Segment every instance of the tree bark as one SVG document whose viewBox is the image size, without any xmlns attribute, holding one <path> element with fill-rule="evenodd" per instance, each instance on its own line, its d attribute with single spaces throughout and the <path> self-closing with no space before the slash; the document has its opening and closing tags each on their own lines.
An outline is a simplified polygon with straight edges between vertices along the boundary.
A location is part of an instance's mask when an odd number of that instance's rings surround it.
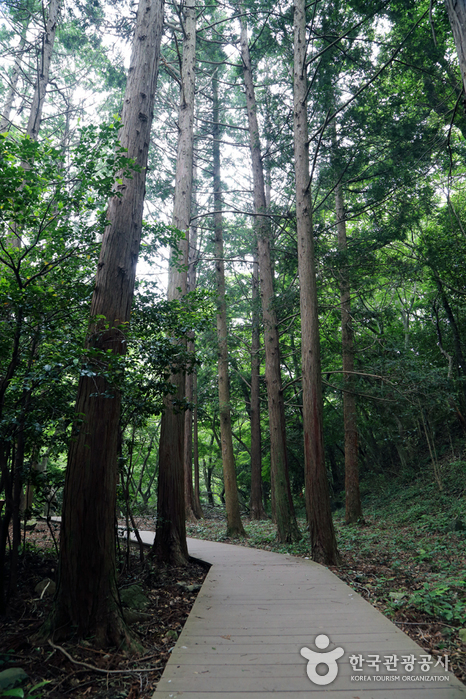
<svg viewBox="0 0 466 699">
<path fill-rule="evenodd" d="M 118 388 L 110 384 L 104 376 L 105 366 L 94 363 L 95 376 L 82 376 L 79 382 L 76 409 L 77 418 L 69 451 L 64 493 L 61 530 L 60 576 L 51 628 L 59 635 L 72 630 L 80 636 L 93 634 L 96 644 L 102 646 L 132 643 L 121 616 L 116 585 L 115 535 L 116 489 L 118 478 L 118 440 L 121 396 Z M 136 22 L 131 59 L 122 115 L 121 143 L 141 168 L 119 186 L 121 197 L 111 198 L 108 208 L 109 225 L 103 237 L 91 307 L 91 318 L 104 317 L 91 325 L 86 347 L 118 355 L 126 351 L 125 335 L 130 316 L 141 233 L 147 159 L 149 146 L 163 21 L 163 0 L 140 0 Z"/>
<path fill-rule="evenodd" d="M 215 239 L 217 298 L 218 377 L 219 408 L 220 424 L 220 435 L 227 521 L 227 536 L 234 538 L 246 536 L 240 514 L 233 444 L 230 406 L 228 338 L 224 264 L 223 227 L 221 184 L 220 141 L 218 83 L 217 76 L 212 79 L 213 101 L 213 169 L 214 191 L 214 223 Z"/>
<path fill-rule="evenodd" d="M 304 437 L 306 510 L 311 540 L 311 552 L 314 560 L 329 565 L 338 564 L 339 559 L 331 512 L 323 439 L 323 411 L 321 377 L 319 325 L 313 234 L 309 168 L 309 142 L 307 116 L 306 20 L 304 0 L 295 0 L 294 7 L 294 146 L 296 189 L 298 268 L 300 287 L 300 304 L 302 347 L 303 425 Z"/>
<path fill-rule="evenodd" d="M 42 36 L 42 50 L 38 58 L 37 69 L 37 77 L 35 85 L 34 93 L 26 129 L 26 133 L 32 140 L 36 141 L 39 133 L 43 108 L 45 100 L 47 87 L 49 82 L 50 68 L 59 16 L 59 12 L 62 0 L 50 0 L 48 11 L 48 16 L 45 21 L 44 32 Z M 12 222 L 11 227 L 12 231 L 11 242 L 13 248 L 22 248 L 22 233 L 21 226 L 18 226 L 16 222 Z M 25 170 L 31 166 L 26 163 L 22 163 L 22 166 Z"/>
<path fill-rule="evenodd" d="M 58 24 L 59 12 L 62 0 L 50 0 L 47 19 L 45 25 L 42 40 L 42 50 L 38 60 L 36 85 L 28 121 L 26 132 L 33 140 L 37 140 L 41 122 L 43 108 L 45 100 L 47 87 L 49 82 L 50 69 L 53 52 L 53 48 Z"/>
<path fill-rule="evenodd" d="M 300 535 L 296 521 L 289 483 L 286 447 L 286 436 L 284 420 L 284 406 L 281 379 L 278 325 L 274 303 L 273 274 L 270 249 L 270 241 L 271 233 L 269 220 L 265 215 L 267 211 L 262 160 L 255 94 L 245 20 L 241 16 L 241 52 L 246 96 L 253 177 L 255 223 L 257 237 L 260 278 L 260 288 L 264 326 L 265 368 L 268 401 L 271 459 L 271 483 L 273 490 L 273 499 L 277 528 L 277 537 L 280 542 L 291 542 L 298 539 Z"/>
<path fill-rule="evenodd" d="M 250 504 L 250 517 L 254 520 L 261 520 L 267 518 L 263 503 L 262 483 L 261 442 L 260 411 L 260 331 L 259 306 L 260 302 L 259 283 L 259 267 L 256 253 L 253 264 L 252 285 L 252 327 L 251 350 L 251 382 L 250 405 L 251 445 L 251 481 Z"/>
<path fill-rule="evenodd" d="M 214 502 L 212 488 L 212 476 L 214 468 L 212 465 L 212 448 L 214 443 L 215 435 L 212 431 L 209 447 L 208 454 L 209 452 L 209 459 L 206 467 L 205 459 L 203 459 L 203 469 L 204 479 L 207 495 L 209 506 L 214 507 L 215 503 Z"/>
<path fill-rule="evenodd" d="M 172 565 L 186 565 L 188 558 L 185 518 L 184 438 L 185 416 L 181 405 L 185 397 L 185 372 L 181 370 L 171 376 L 170 382 L 176 386 L 176 391 L 165 400 L 165 408 L 162 417 L 159 451 L 159 468 L 156 535 L 153 547 L 153 553 L 158 561 Z M 168 287 L 168 301 L 179 299 L 187 294 L 187 273 L 193 175 L 193 140 L 196 40 L 196 10 L 193 0 L 191 5 L 185 4 L 182 9 L 184 39 L 181 74 L 181 90 L 178 121 L 178 147 L 175 186 L 174 209 L 172 225 L 186 235 L 178 246 L 183 268 L 173 265 L 174 249 L 171 253 Z"/>
<path fill-rule="evenodd" d="M 4 510 L 0 507 L 0 610 L 0 615 L 4 615 L 7 610 L 7 606 L 5 597 L 7 578 L 5 566 L 6 560 L 6 546 L 9 535 L 9 531 L 13 509 L 13 487 L 11 470 L 9 466 L 9 460 L 11 449 L 11 443 L 3 439 L 0 442 L 0 481 L 3 487 L 2 492 L 5 500 L 4 505 Z"/>
<path fill-rule="evenodd" d="M 358 451 L 358 440 L 356 398 L 353 390 L 354 378 L 354 349 L 351 313 L 350 288 L 349 276 L 347 263 L 344 259 L 340 271 L 340 303 L 342 327 L 342 357 L 344 386 L 343 397 L 345 454 L 345 520 L 347 524 L 357 522 L 362 516 L 359 482 Z M 343 257 L 347 255 L 347 244 L 346 227 L 343 196 L 341 184 L 337 183 L 335 194 L 337 228 L 338 234 L 338 248 Z"/>
<path fill-rule="evenodd" d="M 10 467 L 10 454 L 13 453 L 11 462 L 15 463 L 15 448 L 9 439 L 2 435 L 0 442 L 0 480 L 2 484 L 5 502 L 0 519 L 0 614 L 4 614 L 6 610 L 5 592 L 6 588 L 5 569 L 6 547 L 9 536 L 9 529 L 14 510 L 14 484 L 15 474 L 14 469 Z M 6 393 L 11 382 L 20 364 L 21 356 L 21 339 L 24 327 L 24 310 L 19 307 L 15 319 L 15 331 L 10 355 L 11 359 L 3 375 L 0 379 L 0 421 L 3 417 Z"/>
<path fill-rule="evenodd" d="M 197 373 L 195 369 L 193 376 L 193 396 L 195 404 L 193 414 L 193 454 L 194 476 L 194 506 L 195 506 L 198 518 L 203 518 L 204 516 L 200 498 L 200 478 L 199 455 L 198 417 L 197 398 Z"/>
<path fill-rule="evenodd" d="M 463 105 L 466 112 L 466 0 L 445 0 L 447 10 L 456 48 L 462 77 L 463 89 L 464 96 Z"/>
<path fill-rule="evenodd" d="M 191 406 L 185 412 L 184 460 L 186 520 L 195 520 L 203 517 L 199 494 L 199 464 L 194 457 L 197 452 L 197 444 L 194 444 L 198 434 L 194 429 L 194 410 Z M 188 270 L 187 289 L 188 293 L 194 291 L 197 285 L 196 274 L 196 267 L 198 258 L 197 245 L 197 226 L 192 224 L 190 231 L 188 257 Z M 186 374 L 186 399 L 189 404 L 194 403 L 195 376 L 196 368 Z M 195 353 L 195 340 L 194 332 L 188 343 L 188 352 Z M 193 461 L 197 463 L 195 470 L 197 474 L 197 492 L 193 485 Z M 196 195 L 193 189 L 193 214 L 196 214 Z M 196 167 L 193 166 L 193 180 L 196 181 Z"/>
<path fill-rule="evenodd" d="M 195 512 L 194 493 L 192 474 L 193 466 L 193 411 L 192 407 L 188 407 L 185 411 L 184 416 L 185 421 L 184 430 L 184 452 L 183 456 L 184 466 L 185 515 L 187 521 L 195 521 L 198 517 Z M 194 396 L 193 373 L 188 373 L 186 376 L 185 396 L 188 404 L 192 405 Z M 194 340 L 190 339 L 188 343 L 188 351 L 194 352 Z"/>
<path fill-rule="evenodd" d="M 2 111 L 0 122 L 0 133 L 2 133 L 10 128 L 11 120 L 10 119 L 14 101 L 17 94 L 17 88 L 21 71 L 21 66 L 23 53 L 26 40 L 26 35 L 29 22 L 29 18 L 24 22 L 21 34 L 20 43 L 17 49 L 16 56 L 11 75 L 10 86 L 7 93 Z"/>
</svg>

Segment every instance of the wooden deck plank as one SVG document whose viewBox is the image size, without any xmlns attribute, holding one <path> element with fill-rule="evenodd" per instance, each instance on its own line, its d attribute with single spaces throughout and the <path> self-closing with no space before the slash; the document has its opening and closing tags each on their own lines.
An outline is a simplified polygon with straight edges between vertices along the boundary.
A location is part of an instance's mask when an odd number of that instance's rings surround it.
<svg viewBox="0 0 466 699">
<path fill-rule="evenodd" d="M 405 689 L 398 687 L 362 689 L 359 685 L 350 689 L 332 690 L 317 688 L 311 688 L 304 691 L 296 691 L 292 689 L 282 692 L 273 692 L 273 699 L 305 699 L 323 697 L 327 699 L 464 699 L 464 694 L 457 688 L 411 688 Z M 255 699 L 270 699 L 271 695 L 270 691 L 266 691 L 251 689 L 244 693 L 234 692 L 226 688 L 219 692 L 194 691 L 184 692 L 173 690 L 157 692 L 153 698 L 164 699 L 238 699 L 248 697 Z"/>
<path fill-rule="evenodd" d="M 441 666 L 421 670 L 421 661 L 426 652 L 350 588 L 325 568 L 309 561 L 243 547 L 204 541 L 188 540 L 190 554 L 213 564 L 154 694 L 154 699 L 247 699 L 264 699 L 272 696 L 276 699 L 306 699 L 310 697 L 334 699 L 466 699 L 466 687 Z M 324 654 L 340 646 L 345 653 L 338 661 L 338 675 L 330 685 L 317 685 L 306 675 L 307 661 L 299 652 L 303 646 Z M 328 635 L 331 644 L 324 650 L 316 648 L 315 639 L 320 634 Z M 355 671 L 349 661 L 350 655 L 363 657 L 363 672 Z M 398 656 L 397 668 L 389 670 L 382 665 L 393 655 Z M 416 663 L 412 671 L 401 665 L 401 660 L 413 655 Z M 379 656 L 379 669 L 367 667 L 372 656 Z"/>
</svg>

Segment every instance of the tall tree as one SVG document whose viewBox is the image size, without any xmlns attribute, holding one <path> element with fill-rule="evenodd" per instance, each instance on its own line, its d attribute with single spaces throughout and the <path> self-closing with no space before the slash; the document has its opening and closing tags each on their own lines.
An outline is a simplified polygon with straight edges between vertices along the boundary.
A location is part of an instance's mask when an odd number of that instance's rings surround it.
<svg viewBox="0 0 466 699">
<path fill-rule="evenodd" d="M 36 83 L 26 131 L 32 139 L 36 140 L 39 132 L 45 100 L 47 87 L 50 79 L 50 69 L 52 60 L 54 43 L 58 25 L 60 8 L 63 0 L 50 0 L 42 38 L 42 48 L 38 58 Z"/>
<path fill-rule="evenodd" d="M 295 162 L 298 269 L 300 285 L 301 347 L 302 384 L 306 509 L 311 541 L 312 557 L 319 562 L 333 565 L 338 564 L 339 559 L 331 512 L 323 439 L 323 410 L 318 309 L 310 186 L 309 157 L 309 142 L 307 112 L 308 83 L 307 78 L 307 50 L 305 0 L 294 0 L 294 158 Z"/>
<path fill-rule="evenodd" d="M 212 81 L 213 105 L 213 169 L 214 203 L 215 260 L 217 293 L 217 330 L 218 352 L 218 384 L 220 427 L 220 437 L 225 495 L 225 501 L 227 521 L 227 536 L 234 538 L 246 536 L 240 514 L 233 444 L 230 402 L 229 362 L 227 314 L 225 284 L 221 176 L 220 145 L 220 125 L 218 87 L 218 80 L 216 74 Z"/>
<path fill-rule="evenodd" d="M 51 623 L 54 632 L 59 635 L 72 629 L 80 635 L 93 635 L 98 645 L 120 645 L 121 641 L 131 642 L 119 610 L 115 564 L 115 515 L 118 474 L 118 441 L 121 399 L 120 392 L 105 372 L 109 369 L 105 356 L 123 354 L 126 348 L 125 335 L 130 316 L 141 235 L 147 159 L 149 147 L 163 22 L 163 1 L 140 0 L 137 13 L 132 52 L 122 114 L 121 144 L 138 166 L 132 177 L 124 177 L 119 187 L 119 194 L 110 200 L 107 213 L 109 224 L 103 238 L 91 306 L 91 322 L 87 342 L 89 370 L 80 377 L 76 407 L 77 417 L 69 450 L 62 510 L 59 583 Z"/>
<path fill-rule="evenodd" d="M 0 365 L 0 480 L 5 502 L 0 530 L 0 560 L 4 555 L 10 520 L 13 516 L 13 540 L 10 574 L 10 590 L 14 585 L 16 572 L 14 568 L 21 540 L 20 521 L 22 487 L 41 447 L 65 433 L 54 423 L 58 412 L 62 421 L 73 418 L 69 403 L 76 395 L 70 355 L 78 362 L 86 332 L 86 321 L 88 316 L 89 280 L 98 261 L 96 236 L 103 236 L 105 228 L 104 216 L 95 214 L 111 194 L 115 176 L 126 160 L 118 148 L 112 166 L 107 161 L 103 169 L 102 162 L 115 147 L 117 131 L 113 124 L 81 131 L 79 143 L 68 151 L 69 172 L 65 172 L 63 152 L 50 141 L 42 144 L 33 141 L 27 136 L 3 134 L 0 140 L 2 165 L 0 259 L 2 267 Z M 21 227 L 25 247 L 19 249 L 9 245 L 10 229 L 16 225 Z M 32 425 L 41 425 L 41 430 L 31 429 Z M 0 564 L 0 588 L 3 571 Z M 3 599 L 0 591 L 0 607 Z"/>
<path fill-rule="evenodd" d="M 255 93 L 248 42 L 246 21 L 242 14 L 241 19 L 241 53 L 247 108 L 253 179 L 255 223 L 257 239 L 263 321 L 264 325 L 265 369 L 267 388 L 269 419 L 271 459 L 271 477 L 278 538 L 282 543 L 296 540 L 300 535 L 296 521 L 289 482 L 287 458 L 283 394 L 281 376 L 278 324 L 274 301 L 273 272 L 270 247 L 271 229 L 267 211 L 264 178 Z"/>
<path fill-rule="evenodd" d="M 26 129 L 26 133 L 32 140 L 36 141 L 39 133 L 42 117 L 42 113 L 46 96 L 46 92 L 50 77 L 50 68 L 53 54 L 53 50 L 59 17 L 59 13 L 62 0 L 50 0 L 47 15 L 45 9 L 45 5 L 42 6 L 44 27 L 41 39 L 41 50 L 37 57 L 37 74 L 35 78 L 35 84 L 32 102 Z M 21 227 L 15 224 L 11 226 L 13 235 L 11 242 L 14 247 L 22 247 L 21 231 Z M 6 103 L 7 109 L 11 109 L 11 104 Z M 24 169 L 29 166 L 26 162 L 23 165 Z"/>
<path fill-rule="evenodd" d="M 197 421 L 196 406 L 192 407 L 196 390 L 196 370 L 194 366 L 193 371 L 186 373 L 186 399 L 188 406 L 185 412 L 184 457 L 185 498 L 186 514 L 186 519 L 198 519 L 203 517 L 199 494 L 199 469 L 197 436 Z M 197 221 L 190 226 L 189 242 L 187 292 L 195 292 L 197 282 L 196 275 L 196 269 L 198 261 L 197 238 Z M 193 333 L 188 342 L 188 352 L 195 353 L 195 338 Z M 193 187 L 193 214 L 196 214 L 196 194 Z M 197 169 L 194 164 L 193 171 L 193 180 L 195 183 Z M 193 464 L 195 485 L 193 489 Z"/>
<path fill-rule="evenodd" d="M 354 391 L 354 346 L 351 310 L 351 291 L 347 258 L 348 247 L 347 243 L 346 222 L 342 186 L 339 180 L 335 188 L 335 198 L 338 241 L 338 248 L 341 255 L 341 265 L 339 271 L 340 302 L 342 333 L 342 357 L 344 389 L 343 393 L 345 470 L 345 520 L 348 524 L 357 522 L 362 516 L 362 511 L 359 485 L 358 442 L 356 398 Z"/>
<path fill-rule="evenodd" d="M 159 561 L 176 565 L 186 564 L 188 557 L 186 538 L 184 481 L 184 431 L 185 419 L 183 407 L 185 396 L 185 375 L 181 368 L 171 376 L 171 382 L 176 388 L 175 392 L 167 397 L 162 417 L 159 450 L 159 469 L 156 536 L 153 547 L 153 553 Z M 179 299 L 186 295 L 189 245 L 189 228 L 191 212 L 193 177 L 193 138 L 195 83 L 196 39 L 196 11 L 194 0 L 189 0 L 181 8 L 180 16 L 183 34 L 183 52 L 181 68 L 180 99 L 178 118 L 178 145 L 176 169 L 174 207 L 172 225 L 184 234 L 184 238 L 180 241 L 178 250 L 172 250 L 168 286 L 168 301 Z"/>
<path fill-rule="evenodd" d="M 27 18 L 22 23 L 20 38 L 20 42 L 16 50 L 16 55 L 10 78 L 10 83 L 2 110 L 0 121 L 0 133 L 1 133 L 9 129 L 11 121 L 11 113 L 17 93 L 18 84 L 21 73 L 21 67 L 24 49 L 25 49 L 27 30 L 30 16 L 28 12 Z"/>
<path fill-rule="evenodd" d="M 200 478 L 199 455 L 199 431 L 198 408 L 197 404 L 198 400 L 197 369 L 194 370 L 193 385 L 193 399 L 195 404 L 193 412 L 193 423 L 192 427 L 193 431 L 193 457 L 194 479 L 194 505 L 198 518 L 202 518 L 204 516 L 200 496 Z"/>
<path fill-rule="evenodd" d="M 266 517 L 263 501 L 261 470 L 262 465 L 261 454 L 260 395 L 260 318 L 259 265 L 256 252 L 254 257 L 252 279 L 252 306 L 251 371 L 250 412 L 251 434 L 251 481 L 250 504 L 250 515 L 252 520 L 260 520 Z"/>
</svg>

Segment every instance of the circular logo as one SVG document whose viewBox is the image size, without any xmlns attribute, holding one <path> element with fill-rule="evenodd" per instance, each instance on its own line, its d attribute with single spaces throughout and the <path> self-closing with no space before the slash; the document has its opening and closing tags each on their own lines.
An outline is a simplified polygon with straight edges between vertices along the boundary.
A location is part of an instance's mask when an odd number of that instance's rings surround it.
<svg viewBox="0 0 466 699">
<path fill-rule="evenodd" d="M 331 683 L 336 679 L 338 672 L 338 665 L 336 661 L 344 654 L 344 649 L 339 647 L 327 652 L 317 652 L 312 650 L 307 647 L 303 647 L 300 651 L 301 655 L 308 660 L 306 670 L 309 680 L 315 684 L 323 686 Z M 314 639 L 315 646 L 321 650 L 325 650 L 330 645 L 330 640 L 328 636 L 324 634 L 320 634 Z M 317 673 L 317 666 L 322 664 L 327 666 L 328 670 L 325 674 L 321 675 Z"/>
</svg>

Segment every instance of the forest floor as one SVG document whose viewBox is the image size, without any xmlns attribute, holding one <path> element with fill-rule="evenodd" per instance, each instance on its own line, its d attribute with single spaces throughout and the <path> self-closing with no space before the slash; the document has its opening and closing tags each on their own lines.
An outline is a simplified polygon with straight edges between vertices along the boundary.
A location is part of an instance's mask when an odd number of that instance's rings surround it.
<svg viewBox="0 0 466 699">
<path fill-rule="evenodd" d="M 465 487 L 466 463 L 459 462 L 459 472 L 445 480 L 442 492 L 427 476 L 422 483 L 413 478 L 388 483 L 371 478 L 371 493 L 363 493 L 364 521 L 356 525 L 345 526 L 343 509 L 334 514 L 338 543 L 344 564 L 331 570 L 382 612 L 432 656 L 448 655 L 450 668 L 466 685 L 466 508 Z M 22 668 L 28 675 L 22 686 L 30 687 L 44 680 L 49 682 L 42 688 L 19 696 L 56 699 L 89 697 L 99 699 L 150 699 L 206 573 L 206 569 L 197 565 L 184 569 L 156 568 L 150 561 L 141 567 L 138 549 L 131 549 L 130 566 L 124 565 L 119 580 L 120 590 L 138 584 L 148 600 L 143 617 L 133 625 L 145 649 L 143 657 L 131 658 L 118 648 L 108 652 L 94 650 L 90 644 L 70 641 L 56 647 L 35 645 L 32 638 L 50 610 L 52 597 L 50 588 L 43 594 L 35 589 L 40 581 L 56 579 L 57 559 L 51 534 L 44 522 L 39 521 L 27 535 L 26 553 L 22 560 L 19 591 L 0 637 L 0 672 L 7 667 Z M 205 519 L 188 524 L 188 536 L 231 543 L 309 558 L 309 543 L 304 520 L 298 520 L 303 534 L 301 541 L 286 546 L 277 544 L 275 527 L 270 520 L 255 522 L 244 519 L 247 540 L 229 540 L 225 535 L 226 525 L 223 507 L 205 508 Z M 154 517 L 136 517 L 137 526 L 142 530 L 155 530 Z M 129 674 L 106 674 L 107 670 L 125 670 Z"/>
<path fill-rule="evenodd" d="M 144 566 L 140 563 L 138 550 L 131 546 L 129 562 L 125 551 L 120 552 L 123 563 L 119 578 L 120 595 L 123 601 L 124 591 L 133 591 L 124 614 L 130 614 L 131 628 L 144 648 L 144 653 L 139 657 L 131 657 L 121 649 L 97 650 L 89 642 L 70 639 L 60 645 L 40 645 L 34 642 L 34 636 L 50 612 L 54 590 L 54 582 L 42 593 L 41 589 L 47 582 L 56 580 L 57 558 L 51 533 L 45 522 L 39 520 L 33 529 L 26 533 L 26 552 L 22 559 L 18 592 L 14 599 L 7 619 L 2 623 L 0 637 L 0 672 L 8 668 L 20 669 L 26 673 L 20 686 L 16 686 L 17 696 L 33 699 L 45 698 L 52 699 L 150 699 L 209 568 L 194 563 L 185 568 L 158 567 L 146 559 Z M 137 527 L 154 530 L 154 519 L 137 519 Z M 0 697 L 5 696 L 0 683 Z M 45 681 L 42 687 L 37 686 Z"/>
</svg>

